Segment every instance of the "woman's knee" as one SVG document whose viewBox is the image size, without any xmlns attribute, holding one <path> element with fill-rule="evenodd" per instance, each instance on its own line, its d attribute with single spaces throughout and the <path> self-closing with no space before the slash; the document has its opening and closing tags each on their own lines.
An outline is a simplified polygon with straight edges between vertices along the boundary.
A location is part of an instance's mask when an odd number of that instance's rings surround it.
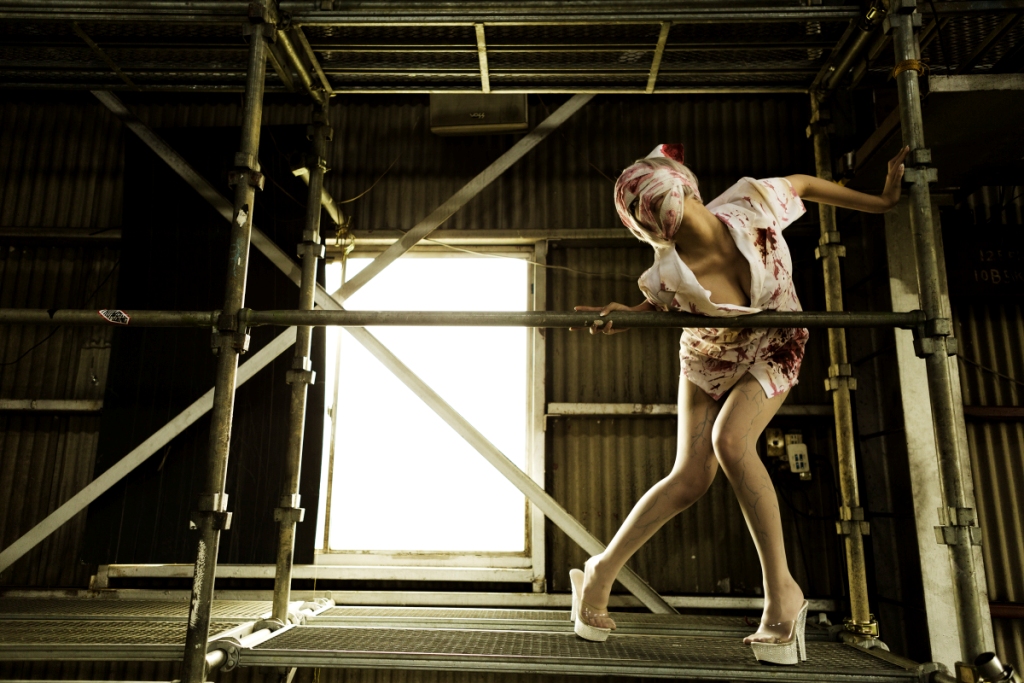
<svg viewBox="0 0 1024 683">
<path fill-rule="evenodd" d="M 748 434 L 739 434 L 734 430 L 726 428 L 719 428 L 717 424 L 711 439 L 716 457 L 722 466 L 726 467 L 740 460 L 751 446 Z"/>
<path fill-rule="evenodd" d="M 663 484 L 670 503 L 675 510 L 679 512 L 687 508 L 706 493 L 710 487 L 714 477 L 703 472 L 699 473 L 674 473 L 663 479 Z"/>
</svg>

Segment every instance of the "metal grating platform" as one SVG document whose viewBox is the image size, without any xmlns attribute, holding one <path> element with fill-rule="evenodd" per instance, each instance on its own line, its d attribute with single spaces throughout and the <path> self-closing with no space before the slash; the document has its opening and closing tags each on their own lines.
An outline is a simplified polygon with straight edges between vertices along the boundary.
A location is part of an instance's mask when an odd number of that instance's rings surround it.
<svg viewBox="0 0 1024 683">
<path fill-rule="evenodd" d="M 117 619 L 169 621 L 183 621 L 188 619 L 189 603 L 184 601 L 108 599 L 63 599 L 2 598 L 0 602 L 0 619 L 57 619 L 74 620 Z M 216 619 L 258 619 L 271 611 L 272 603 L 268 601 L 237 601 L 215 600 L 212 609 L 212 617 Z"/>
<path fill-rule="evenodd" d="M 181 659 L 187 623 L 183 620 L 169 621 L 53 619 L 0 619 L 0 660 L 149 661 Z M 211 622 L 211 636 L 241 626 L 245 620 Z"/>
<path fill-rule="evenodd" d="M 808 642 L 808 661 L 796 667 L 776 667 L 757 663 L 750 650 L 738 639 L 689 636 L 659 636 L 613 635 L 606 643 L 593 643 L 577 638 L 574 634 L 528 631 L 380 628 L 353 628 L 322 626 L 301 626 L 282 631 L 279 635 L 242 654 L 240 663 L 245 666 L 276 665 L 348 668 L 407 669 L 636 676 L 657 677 L 682 677 L 715 680 L 878 682 L 917 680 L 917 674 L 859 649 L 837 643 Z"/>
<path fill-rule="evenodd" d="M 568 610 L 521 610 L 462 608 L 372 607 L 335 607 L 310 620 L 310 625 L 367 626 L 414 628 L 474 629 L 572 632 Z M 644 613 L 617 612 L 612 615 L 618 625 L 617 634 L 674 635 L 694 635 L 742 638 L 757 628 L 742 617 L 694 615 L 660 615 Z M 808 630 L 807 637 L 811 640 L 827 640 L 827 633 Z"/>
</svg>

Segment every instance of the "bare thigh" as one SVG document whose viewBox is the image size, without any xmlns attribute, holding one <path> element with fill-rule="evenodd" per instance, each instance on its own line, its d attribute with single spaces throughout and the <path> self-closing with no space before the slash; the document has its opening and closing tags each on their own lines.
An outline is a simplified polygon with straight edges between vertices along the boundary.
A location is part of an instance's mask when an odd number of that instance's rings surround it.
<svg viewBox="0 0 1024 683">
<path fill-rule="evenodd" d="M 681 375 L 678 394 L 678 429 L 676 461 L 668 478 L 697 489 L 702 493 L 710 486 L 718 470 L 718 464 L 715 454 L 713 436 L 714 425 L 722 407 L 722 402 L 713 400 L 706 392 Z"/>
<path fill-rule="evenodd" d="M 743 376 L 726 397 L 714 426 L 712 438 L 717 457 L 746 511 L 756 540 L 767 538 L 766 526 L 778 522 L 778 507 L 774 487 L 756 450 L 757 440 L 788 396 L 787 392 L 768 399 L 758 381 L 748 374 Z"/>
</svg>

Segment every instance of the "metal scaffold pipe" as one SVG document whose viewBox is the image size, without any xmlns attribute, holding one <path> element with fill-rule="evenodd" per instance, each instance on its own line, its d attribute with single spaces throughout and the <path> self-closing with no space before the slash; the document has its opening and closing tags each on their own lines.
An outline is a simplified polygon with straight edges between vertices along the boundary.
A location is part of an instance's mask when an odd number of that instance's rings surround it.
<svg viewBox="0 0 1024 683">
<path fill-rule="evenodd" d="M 887 21 L 893 34 L 900 116 L 904 142 L 911 150 L 905 177 L 910 184 L 910 219 L 915 240 L 921 301 L 928 320 L 918 329 L 917 353 L 925 359 L 937 449 L 943 506 L 939 512 L 938 540 L 949 548 L 962 656 L 964 661 L 972 662 L 985 648 L 973 545 L 981 541 L 975 510 L 968 508 L 960 462 L 958 428 L 954 402 L 948 359 L 955 351 L 950 320 L 943 317 L 941 293 L 942 283 L 939 269 L 929 183 L 935 176 L 930 164 L 930 152 L 925 146 L 918 74 L 923 70 L 912 5 L 904 11 L 894 11 Z"/>
<path fill-rule="evenodd" d="M 270 17 L 265 13 L 250 17 L 248 60 L 240 144 L 240 151 L 236 154 L 230 180 L 235 186 L 235 192 L 227 258 L 228 264 L 223 311 L 216 321 L 213 345 L 218 354 L 214 395 L 210 426 L 210 443 L 205 483 L 192 521 L 199 535 L 181 680 L 189 683 L 201 683 L 206 680 L 207 654 L 213 593 L 221 531 L 229 528 L 231 515 L 227 510 L 226 480 L 239 355 L 248 348 L 248 335 L 237 314 L 244 302 L 256 190 L 262 186 L 258 157 L 267 53 L 266 36 L 274 27 L 263 22 Z M 254 3 L 250 6 L 258 12 L 263 9 Z"/>
<path fill-rule="evenodd" d="M 287 623 L 295 540 L 296 525 L 303 520 L 304 511 L 301 506 L 300 483 L 304 429 L 306 419 L 307 387 L 316 381 L 310 358 L 312 326 L 298 326 L 292 368 L 287 374 L 287 381 L 291 385 L 289 430 L 285 464 L 285 479 L 279 506 L 274 513 L 279 525 L 279 538 L 273 598 L 272 618 L 283 624 Z M 309 130 L 313 153 L 308 158 L 309 185 L 303 239 L 299 246 L 302 262 L 298 307 L 299 311 L 312 311 L 314 307 L 318 264 L 326 253 L 320 239 L 321 201 L 326 162 L 327 143 L 332 137 L 326 107 L 317 107 Z"/>
<path fill-rule="evenodd" d="M 293 310 L 274 310 L 260 311 L 245 309 L 238 313 L 239 323 L 246 326 L 330 326 L 353 327 L 400 326 L 578 328 L 601 327 L 612 321 L 616 328 L 705 328 L 712 325 L 717 328 L 769 328 L 792 327 L 825 328 L 897 328 L 912 329 L 925 321 L 924 311 L 896 312 L 819 312 L 815 311 L 781 312 L 774 311 L 736 316 L 710 318 L 702 315 L 670 312 L 656 313 L 614 312 L 603 318 L 593 313 L 568 311 L 510 312 Z M 143 327 L 206 327 L 217 324 L 221 317 L 220 311 L 101 311 L 122 321 L 114 323 L 90 310 L 0 309 L 0 324 L 36 324 L 78 326 L 107 325 Z"/>
<path fill-rule="evenodd" d="M 846 621 L 846 629 L 860 636 L 873 637 L 878 636 L 878 627 L 869 611 L 869 605 L 863 535 L 866 530 L 863 510 L 860 505 L 852 409 L 851 391 L 857 387 L 847 355 L 845 329 L 832 327 L 828 332 L 830 363 L 826 385 L 832 395 L 836 430 L 838 472 L 840 483 L 841 505 L 837 529 L 843 534 L 848 576 L 851 615 Z M 845 255 L 845 247 L 841 246 L 834 206 L 818 203 L 821 235 L 816 253 L 823 266 L 826 309 L 831 312 L 843 311 L 842 284 L 839 258 Z M 817 175 L 824 180 L 832 181 L 831 152 L 828 134 L 828 112 L 822 107 L 821 94 L 811 93 L 812 118 L 809 129 L 813 142 Z"/>
</svg>

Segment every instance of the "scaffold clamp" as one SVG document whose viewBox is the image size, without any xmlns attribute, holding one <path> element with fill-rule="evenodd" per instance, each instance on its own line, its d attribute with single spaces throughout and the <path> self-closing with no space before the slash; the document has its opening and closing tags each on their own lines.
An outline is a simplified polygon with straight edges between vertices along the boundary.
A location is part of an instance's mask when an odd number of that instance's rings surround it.
<svg viewBox="0 0 1024 683">
<path fill-rule="evenodd" d="M 876 638 L 879 636 L 879 629 L 878 622 L 874 619 L 874 615 L 869 613 L 868 617 L 869 621 L 865 622 L 859 622 L 850 617 L 844 618 L 843 629 L 849 632 L 861 636 Z"/>
<path fill-rule="evenodd" d="M 278 507 L 274 509 L 273 517 L 275 522 L 283 522 L 289 524 L 296 524 L 304 521 L 304 508 L 298 507 Z"/>
<path fill-rule="evenodd" d="M 938 181 L 937 169 L 933 167 L 921 167 L 917 168 L 911 167 L 907 167 L 904 172 L 903 181 L 912 184 L 922 183 L 924 184 L 936 182 Z"/>
<path fill-rule="evenodd" d="M 309 256 L 318 259 L 324 258 L 325 254 L 325 246 L 312 240 L 308 240 L 297 244 L 297 255 L 300 259 Z M 304 237 L 306 236 L 304 232 Z"/>
<path fill-rule="evenodd" d="M 221 348 L 232 348 L 243 354 L 248 351 L 251 338 L 246 332 L 222 332 L 215 330 L 211 339 L 211 346 L 215 355 L 219 353 Z"/>
<path fill-rule="evenodd" d="M 225 661 L 219 671 L 225 672 L 230 671 L 237 667 L 240 659 L 240 652 L 243 648 L 242 643 L 237 638 L 231 637 L 223 637 L 209 642 L 207 649 L 207 654 L 217 650 L 222 650 L 225 654 Z"/>
<path fill-rule="evenodd" d="M 855 533 L 862 535 L 870 535 L 870 524 L 864 518 L 864 511 L 862 507 L 841 506 L 839 509 L 840 518 L 836 523 L 837 535 L 851 535 Z"/>
<path fill-rule="evenodd" d="M 245 168 L 233 170 L 228 172 L 228 186 L 232 188 L 237 186 L 240 182 L 245 182 L 255 189 L 264 190 L 265 177 L 262 173 Z"/>
<path fill-rule="evenodd" d="M 981 545 L 982 539 L 982 530 L 977 524 L 977 512 L 972 508 L 940 507 L 938 511 L 940 526 L 935 526 L 935 531 L 937 543 L 947 545 L 957 545 L 961 528 L 967 534 L 971 545 Z"/>
</svg>

